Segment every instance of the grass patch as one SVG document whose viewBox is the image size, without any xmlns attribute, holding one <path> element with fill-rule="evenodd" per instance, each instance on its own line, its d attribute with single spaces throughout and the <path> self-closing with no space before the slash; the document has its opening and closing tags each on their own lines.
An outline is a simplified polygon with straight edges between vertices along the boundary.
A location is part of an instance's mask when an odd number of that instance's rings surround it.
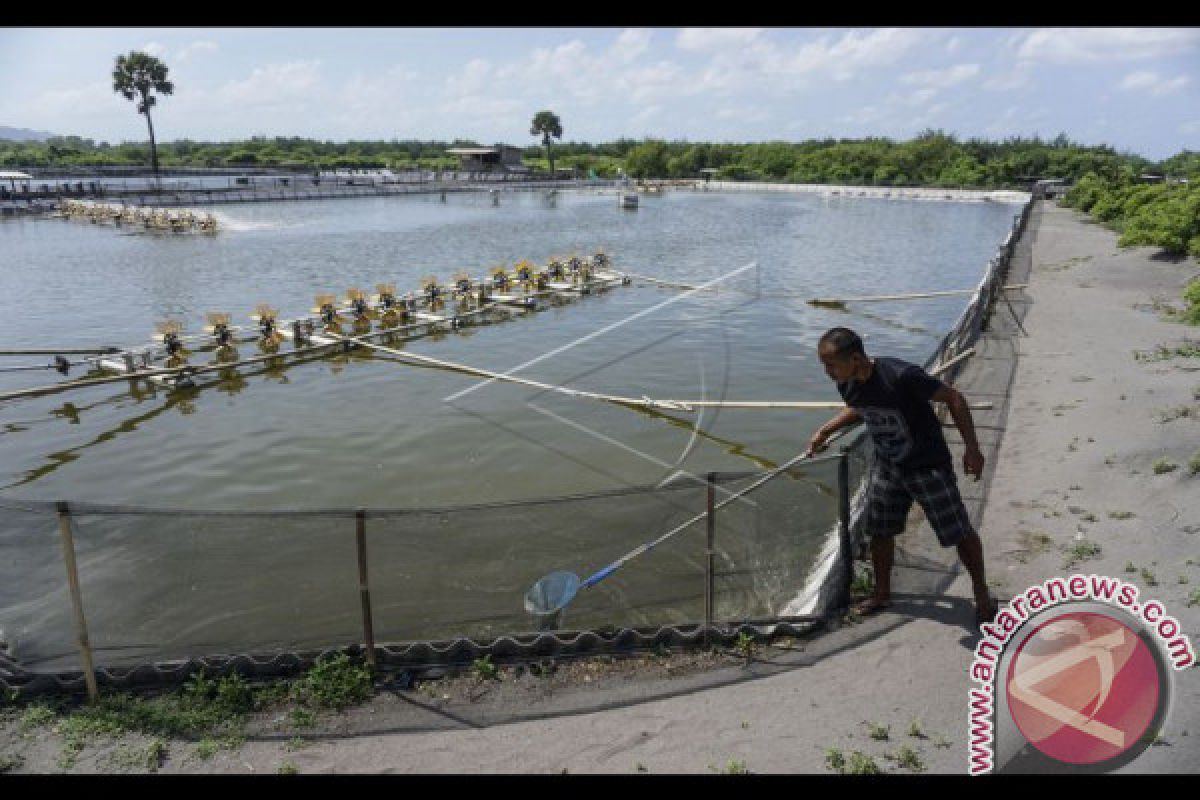
<svg viewBox="0 0 1200 800">
<path fill-rule="evenodd" d="M 734 645 L 734 650 L 742 657 L 746 659 L 752 659 L 758 652 L 759 646 L 754 637 L 744 632 L 740 632 Z"/>
<path fill-rule="evenodd" d="M 940 734 L 934 737 L 933 743 L 936 748 L 947 749 L 951 747 L 952 743 Z"/>
<path fill-rule="evenodd" d="M 16 754 L 5 754 L 0 756 L 0 774 L 8 773 L 20 768 L 24 763 L 24 758 Z"/>
<path fill-rule="evenodd" d="M 24 733 L 49 724 L 58 718 L 55 710 L 46 705 L 38 704 L 25 709 L 18 722 L 18 728 L 20 732 Z"/>
<path fill-rule="evenodd" d="M 1127 573 L 1132 574 L 1137 573 L 1138 569 L 1132 562 L 1127 562 L 1124 571 Z"/>
<path fill-rule="evenodd" d="M 1174 346 L 1160 345 L 1149 351 L 1134 351 L 1135 360 L 1143 362 L 1154 362 L 1178 358 L 1195 358 L 1200 357 L 1200 342 L 1185 340 L 1182 344 Z"/>
<path fill-rule="evenodd" d="M 474 660 L 472 667 L 474 673 L 479 681 L 488 680 L 494 680 L 498 678 L 498 666 L 492 663 L 490 655 L 485 655 L 481 658 Z"/>
<path fill-rule="evenodd" d="M 1022 563 L 1027 563 L 1031 559 L 1049 550 L 1053 541 L 1051 537 L 1043 531 L 1037 530 L 1023 530 L 1018 533 L 1018 537 L 1021 547 L 1015 554 L 1015 558 Z"/>
<path fill-rule="evenodd" d="M 1142 568 L 1140 571 L 1140 575 L 1146 586 L 1157 586 L 1158 582 L 1156 577 L 1153 572 L 1146 568 Z"/>
<path fill-rule="evenodd" d="M 289 720 L 292 726 L 296 728 L 310 728 L 314 726 L 316 722 L 316 715 L 312 710 L 303 708 L 296 708 L 291 711 L 289 715 Z"/>
<path fill-rule="evenodd" d="M 916 738 L 923 739 L 927 738 L 918 719 L 914 719 L 910 724 L 908 731 L 908 736 Z"/>
<path fill-rule="evenodd" d="M 282 775 L 292 775 L 298 773 L 298 768 L 295 763 L 290 761 L 285 761 L 277 768 L 276 773 Z"/>
<path fill-rule="evenodd" d="M 750 772 L 745 761 L 737 761 L 731 759 L 727 764 L 724 770 L 721 771 L 721 774 L 736 775 L 741 775 L 750 774 Z"/>
<path fill-rule="evenodd" d="M 1121 510 L 1117 510 L 1113 511 L 1109 511 L 1108 514 L 1109 518 L 1119 520 L 1124 520 L 1132 518 L 1136 515 L 1133 512 Z"/>
<path fill-rule="evenodd" d="M 364 702 L 373 695 L 373 682 L 370 670 L 365 664 L 357 663 L 343 652 L 332 656 L 320 658 L 306 674 L 292 685 L 292 696 L 296 701 L 313 708 L 327 708 L 340 710 Z"/>
<path fill-rule="evenodd" d="M 1166 409 L 1156 412 L 1155 419 L 1158 423 L 1163 424 L 1171 422 L 1178 419 L 1200 419 L 1200 406 L 1180 406 L 1172 408 Z"/>
<path fill-rule="evenodd" d="M 1200 589 L 1196 589 L 1188 597 L 1186 604 L 1188 608 L 1195 606 L 1200 605 Z"/>
<path fill-rule="evenodd" d="M 1159 475 L 1175 471 L 1179 466 L 1163 457 L 1155 461 L 1152 467 L 1154 474 Z"/>
<path fill-rule="evenodd" d="M 1099 544 L 1086 540 L 1078 540 L 1066 550 L 1066 558 L 1063 565 L 1063 569 L 1069 569 L 1084 561 L 1096 558 L 1100 556 L 1102 550 Z"/>
<path fill-rule="evenodd" d="M 157 738 L 144 746 L 134 746 L 124 745 L 117 748 L 109 757 L 109 763 L 119 769 L 129 771 L 157 772 L 167 755 L 168 749 L 166 743 L 161 739 Z"/>
<path fill-rule="evenodd" d="M 1190 459 L 1188 463 L 1189 474 L 1193 476 L 1200 474 L 1200 451 L 1197 451 Z"/>
<path fill-rule="evenodd" d="M 839 748 L 830 748 L 826 751 L 825 762 L 827 769 L 837 772 L 841 774 L 845 772 L 846 764 L 846 760 L 844 755 Z"/>
<path fill-rule="evenodd" d="M 889 739 L 890 731 L 890 726 L 874 723 L 868 723 L 868 731 L 870 738 L 874 740 L 885 741 Z"/>
<path fill-rule="evenodd" d="M 881 770 L 876 763 L 873 758 L 859 751 L 853 751 L 850 755 L 845 770 L 845 774 L 858 775 L 866 775 L 881 774 Z"/>
<path fill-rule="evenodd" d="M 885 758 L 896 763 L 899 767 L 907 769 L 914 772 L 922 772 L 927 768 L 916 751 L 908 745 L 904 745 L 894 753 L 886 755 Z"/>
<path fill-rule="evenodd" d="M 204 737 L 197 743 L 196 750 L 197 757 L 203 760 L 208 760 L 221 750 L 238 751 L 245 742 L 245 737 L 236 734 L 220 737 Z"/>
</svg>

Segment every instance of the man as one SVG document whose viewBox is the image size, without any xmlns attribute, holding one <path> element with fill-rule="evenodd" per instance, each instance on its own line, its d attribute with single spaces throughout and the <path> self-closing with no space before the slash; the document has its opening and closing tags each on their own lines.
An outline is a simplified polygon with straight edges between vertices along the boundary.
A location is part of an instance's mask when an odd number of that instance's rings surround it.
<svg viewBox="0 0 1200 800">
<path fill-rule="evenodd" d="M 969 408 L 962 394 L 913 364 L 891 357 L 869 358 L 860 337 L 849 328 L 835 327 L 826 332 L 818 342 L 818 355 L 829 377 L 834 380 L 847 408 L 818 429 L 810 439 L 809 454 L 823 449 L 828 438 L 839 429 L 865 421 L 875 447 L 876 458 L 869 484 L 864 526 L 869 539 L 875 582 L 873 595 L 854 609 L 860 614 L 870 614 L 891 606 L 890 583 L 894 552 L 894 537 L 902 532 L 914 499 L 920 504 L 942 547 L 954 546 L 972 581 L 978 625 L 993 619 L 998 608 L 987 587 L 981 539 L 974 530 L 958 491 L 952 458 L 930 402 L 945 402 L 965 444 L 963 471 L 979 480 L 984 466 Z"/>
</svg>

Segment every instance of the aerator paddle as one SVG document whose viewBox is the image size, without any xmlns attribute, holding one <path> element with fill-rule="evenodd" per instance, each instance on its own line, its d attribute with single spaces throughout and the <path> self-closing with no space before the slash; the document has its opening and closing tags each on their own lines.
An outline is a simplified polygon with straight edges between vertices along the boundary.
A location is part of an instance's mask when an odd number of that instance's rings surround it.
<svg viewBox="0 0 1200 800">
<path fill-rule="evenodd" d="M 692 517 L 651 542 L 645 543 L 583 580 L 570 571 L 554 571 L 539 579 L 527 592 L 524 599 L 525 610 L 539 619 L 540 627 L 546 627 L 574 598 L 579 591 L 596 585 L 614 573 L 631 560 L 647 552 L 707 516 L 707 512 Z M 713 511 L 717 510 L 736 500 L 785 471 L 813 456 L 815 451 L 800 454 L 714 506 Z M 856 425 L 836 433 L 827 440 L 823 449 Z"/>
</svg>

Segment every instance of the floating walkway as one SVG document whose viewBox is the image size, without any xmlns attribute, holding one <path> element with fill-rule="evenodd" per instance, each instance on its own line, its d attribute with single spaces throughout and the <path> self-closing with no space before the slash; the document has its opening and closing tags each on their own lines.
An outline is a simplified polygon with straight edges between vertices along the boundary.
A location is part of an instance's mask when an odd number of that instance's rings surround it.
<svg viewBox="0 0 1200 800">
<path fill-rule="evenodd" d="M 689 188 L 700 191 L 743 191 L 805 193 L 826 196 L 905 199 L 970 202 L 994 202 L 1008 204 L 1026 204 L 1032 196 L 1027 192 L 1004 190 L 987 190 L 944 188 L 836 185 L 818 184 L 769 183 L 741 181 L 699 181 L 689 187 L 672 184 L 673 188 Z"/>
</svg>

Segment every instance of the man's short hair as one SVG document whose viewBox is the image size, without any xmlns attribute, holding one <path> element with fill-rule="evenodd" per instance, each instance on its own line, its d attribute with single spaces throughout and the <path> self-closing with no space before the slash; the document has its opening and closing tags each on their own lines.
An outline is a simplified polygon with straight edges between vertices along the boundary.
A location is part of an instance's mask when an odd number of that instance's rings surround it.
<svg viewBox="0 0 1200 800">
<path fill-rule="evenodd" d="M 826 345 L 832 348 L 837 357 L 849 357 L 857 353 L 865 355 L 864 345 L 860 336 L 853 330 L 843 327 L 834 327 L 829 330 L 820 338 L 818 346 Z"/>
</svg>

